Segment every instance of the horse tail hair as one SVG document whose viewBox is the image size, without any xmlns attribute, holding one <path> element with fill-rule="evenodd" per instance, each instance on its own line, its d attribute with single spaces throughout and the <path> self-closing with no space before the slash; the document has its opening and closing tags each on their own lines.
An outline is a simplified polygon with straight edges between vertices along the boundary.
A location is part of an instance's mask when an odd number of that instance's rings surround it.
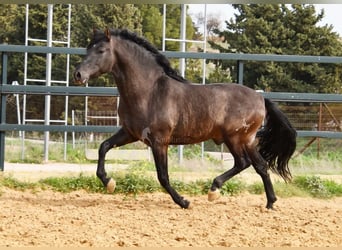
<svg viewBox="0 0 342 250">
<path fill-rule="evenodd" d="M 288 165 L 288 163 L 296 148 L 296 138 L 297 134 L 295 129 L 292 126 L 288 119 L 283 112 L 281 112 L 277 106 L 269 100 L 265 98 L 266 115 L 265 122 L 263 129 L 258 132 L 257 137 L 259 137 L 259 152 L 268 164 L 269 169 L 281 176 L 284 180 L 286 182 L 290 181 L 292 177 Z"/>
</svg>

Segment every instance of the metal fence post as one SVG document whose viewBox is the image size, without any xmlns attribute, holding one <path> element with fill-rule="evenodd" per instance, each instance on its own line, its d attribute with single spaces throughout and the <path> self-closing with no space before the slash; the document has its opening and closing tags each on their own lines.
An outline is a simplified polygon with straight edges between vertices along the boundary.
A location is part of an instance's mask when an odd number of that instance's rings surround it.
<svg viewBox="0 0 342 250">
<path fill-rule="evenodd" d="M 242 61 L 240 60 L 238 60 L 237 63 L 237 81 L 239 84 L 243 84 L 243 69 L 244 71 L 243 67 L 244 65 Z"/>
<path fill-rule="evenodd" d="M 5 148 L 5 135 L 6 131 L 0 131 L 0 171 L 4 171 Z M 1 74 L 2 78 L 0 83 L 0 87 L 7 84 L 7 61 L 8 57 L 6 52 L 2 52 L 2 70 Z M 6 100 L 7 96 L 1 92 L 0 95 L 1 102 L 0 113 L 0 123 L 2 124 L 6 124 Z"/>
</svg>

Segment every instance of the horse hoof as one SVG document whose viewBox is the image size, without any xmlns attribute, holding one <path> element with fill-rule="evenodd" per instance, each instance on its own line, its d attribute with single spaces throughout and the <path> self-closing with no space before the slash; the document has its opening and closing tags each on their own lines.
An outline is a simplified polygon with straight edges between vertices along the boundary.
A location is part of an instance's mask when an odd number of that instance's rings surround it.
<svg viewBox="0 0 342 250">
<path fill-rule="evenodd" d="M 112 179 L 111 178 L 107 184 L 106 189 L 107 187 L 107 192 L 109 193 L 113 193 L 115 189 L 116 185 L 116 184 L 115 180 Z"/>
<path fill-rule="evenodd" d="M 182 205 L 182 208 L 185 209 L 189 209 L 190 207 L 190 202 L 186 200 L 185 199 Z"/>
<path fill-rule="evenodd" d="M 208 200 L 211 201 L 217 200 L 220 196 L 220 191 L 221 190 L 217 189 L 214 191 L 209 190 L 208 195 Z"/>
</svg>

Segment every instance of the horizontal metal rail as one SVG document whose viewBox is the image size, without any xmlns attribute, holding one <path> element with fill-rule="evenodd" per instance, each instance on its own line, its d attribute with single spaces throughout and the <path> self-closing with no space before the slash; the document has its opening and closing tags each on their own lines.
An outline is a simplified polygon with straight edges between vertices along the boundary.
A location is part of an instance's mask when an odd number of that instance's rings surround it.
<svg viewBox="0 0 342 250">
<path fill-rule="evenodd" d="M 41 125 L 33 124 L 35 125 L 29 124 L 0 124 L 0 131 L 33 131 L 42 132 L 46 131 L 55 132 L 87 132 L 108 133 L 114 133 L 120 129 L 120 127 L 114 126 L 109 126 L 87 125 L 50 125 Z"/>
<path fill-rule="evenodd" d="M 6 101 L 6 95 L 13 94 L 52 95 L 60 95 L 67 96 L 71 95 L 80 96 L 120 96 L 116 87 L 73 87 L 53 86 L 21 85 L 15 86 L 7 84 L 7 54 L 14 53 L 43 53 L 81 55 L 86 55 L 86 48 L 76 48 L 58 47 L 11 45 L 0 44 L 0 51 L 3 55 L 2 60 L 2 82 L 0 82 L 1 111 L 0 132 L 0 170 L 3 170 L 4 152 L 4 137 L 6 131 L 36 131 L 67 132 L 87 132 L 114 133 L 121 127 L 113 126 L 55 125 L 35 125 L 27 124 L 23 125 L 15 124 L 7 124 L 5 119 Z M 238 83 L 241 83 L 243 79 L 243 61 L 260 61 L 310 63 L 327 63 L 342 64 L 342 57 L 328 56 L 279 55 L 263 54 L 224 53 L 175 52 L 167 51 L 162 53 L 167 57 L 172 58 L 214 59 L 219 60 L 230 60 L 237 61 L 239 65 Z M 265 97 L 275 101 L 294 102 L 342 102 L 342 95 L 336 94 L 287 93 L 268 92 L 260 93 Z M 342 132 L 320 131 L 297 131 L 299 137 L 342 138 Z"/>
<path fill-rule="evenodd" d="M 108 133 L 113 133 L 117 132 L 120 128 L 120 126 L 110 126 L 88 125 L 37 125 L 27 124 L 23 125 L 15 124 L 0 124 L 0 131 L 33 131 L 42 132 L 46 131 L 55 132 L 85 132 Z M 301 131 L 297 131 L 299 137 L 314 137 L 327 138 L 342 139 L 342 132 L 320 131 L 309 131 L 303 130 Z"/>
<path fill-rule="evenodd" d="M 230 60 L 241 61 L 262 61 L 285 62 L 294 62 L 317 63 L 342 63 L 342 57 L 332 56 L 316 56 L 294 55 L 286 55 L 264 54 L 255 54 L 233 53 L 215 53 L 185 52 L 165 51 L 161 53 L 170 58 L 182 58 L 205 59 Z M 65 54 L 69 54 L 86 55 L 86 49 L 82 48 L 53 47 L 41 46 L 6 45 L 1 44 L 0 47 L 0 52 L 33 53 L 40 53 Z"/>
<path fill-rule="evenodd" d="M 342 132 L 323 131 L 309 131 L 303 130 L 301 131 L 297 131 L 298 138 L 299 137 L 312 137 L 327 138 L 338 139 L 342 139 Z"/>
<path fill-rule="evenodd" d="M 342 102 L 342 95 L 340 94 L 330 94 L 310 93 L 296 93 L 276 92 L 262 92 L 261 94 L 266 98 L 272 99 L 274 101 L 296 102 Z"/>
<path fill-rule="evenodd" d="M 71 95 L 80 96 L 119 96 L 119 93 L 116 87 L 75 87 L 71 86 L 67 87 L 63 86 L 48 86 L 26 85 L 0 85 L 0 93 L 5 94 L 21 94 L 44 95 L 58 95 L 67 96 Z"/>
<path fill-rule="evenodd" d="M 87 96 L 119 96 L 118 88 L 114 87 L 80 87 L 48 86 L 26 85 L 0 85 L 0 93 L 5 94 L 21 94 L 44 95 L 60 95 L 64 96 L 68 95 Z M 330 94 L 308 93 L 297 93 L 275 92 L 261 92 L 260 94 L 267 98 L 271 99 L 275 101 L 298 102 L 342 102 L 342 94 Z"/>
</svg>

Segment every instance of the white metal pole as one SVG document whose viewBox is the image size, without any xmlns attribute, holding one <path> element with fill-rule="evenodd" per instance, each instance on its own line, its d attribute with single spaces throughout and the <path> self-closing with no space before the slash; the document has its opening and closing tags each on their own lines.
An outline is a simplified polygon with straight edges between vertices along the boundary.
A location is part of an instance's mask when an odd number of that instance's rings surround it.
<svg viewBox="0 0 342 250">
<path fill-rule="evenodd" d="M 165 43 L 166 33 L 166 4 L 163 4 L 163 22 L 162 37 L 163 37 L 162 40 L 162 51 L 165 51 L 165 47 L 166 47 Z"/>
<path fill-rule="evenodd" d="M 204 26 L 203 28 L 204 32 L 204 37 L 203 52 L 206 53 L 207 49 L 207 4 L 205 4 L 204 7 Z M 202 70 L 202 84 L 205 84 L 206 82 L 206 59 L 203 59 Z M 203 141 L 201 144 L 201 158 L 203 161 L 204 157 L 204 153 L 205 149 L 204 147 L 205 145 Z"/>
<path fill-rule="evenodd" d="M 72 148 L 75 149 L 75 133 L 73 130 L 72 135 Z M 72 110 L 72 126 L 76 125 L 75 124 L 75 112 L 76 111 Z"/>
<path fill-rule="evenodd" d="M 14 94 L 14 96 L 16 99 L 17 115 L 17 122 L 20 126 L 21 123 L 21 120 L 20 107 L 19 94 Z M 19 85 L 18 81 L 14 81 L 13 80 L 12 85 L 18 86 L 16 85 Z M 21 137 L 21 131 L 19 131 L 19 137 Z"/>
<path fill-rule="evenodd" d="M 52 34 L 53 12 L 53 4 L 48 4 L 48 9 L 47 30 L 47 45 L 48 47 L 52 47 Z M 51 86 L 51 65 L 52 57 L 51 53 L 47 53 L 46 58 L 46 86 Z M 45 106 L 44 121 L 44 125 L 50 125 L 50 110 L 51 96 L 46 94 L 45 99 Z M 48 158 L 49 148 L 49 131 L 45 131 L 44 134 L 44 161 L 48 163 L 49 156 Z"/>
<path fill-rule="evenodd" d="M 29 4 L 26 4 L 25 23 L 25 46 L 28 46 L 28 41 L 29 21 Z M 24 57 L 24 85 L 27 85 L 27 68 L 28 54 L 29 53 L 25 52 Z M 24 160 L 25 156 L 25 131 L 22 131 L 21 146 L 21 159 Z M 26 94 L 24 94 L 23 97 L 23 108 L 22 113 L 23 111 L 22 118 L 22 124 L 25 124 L 26 122 Z"/>
<path fill-rule="evenodd" d="M 185 4 L 181 4 L 181 18 L 180 37 L 180 41 L 181 39 L 180 46 L 181 44 L 180 48 L 181 52 L 185 52 L 186 50 L 186 41 L 185 43 L 186 37 L 186 6 Z M 180 73 L 184 78 L 185 74 L 185 58 L 180 58 L 180 63 L 179 70 L 180 68 Z M 178 156 L 179 164 L 182 164 L 183 162 L 183 145 L 179 145 L 178 150 Z"/>
<path fill-rule="evenodd" d="M 71 27 L 71 4 L 69 4 L 68 7 L 68 16 L 67 35 L 67 47 L 70 48 Z M 70 54 L 67 54 L 66 71 L 66 85 L 68 88 L 69 84 L 69 78 Z M 68 108 L 69 96 L 65 96 L 65 118 L 64 116 L 65 122 L 64 120 L 65 125 L 68 125 Z M 66 161 L 67 157 L 67 132 L 64 132 L 64 161 Z"/>
</svg>

